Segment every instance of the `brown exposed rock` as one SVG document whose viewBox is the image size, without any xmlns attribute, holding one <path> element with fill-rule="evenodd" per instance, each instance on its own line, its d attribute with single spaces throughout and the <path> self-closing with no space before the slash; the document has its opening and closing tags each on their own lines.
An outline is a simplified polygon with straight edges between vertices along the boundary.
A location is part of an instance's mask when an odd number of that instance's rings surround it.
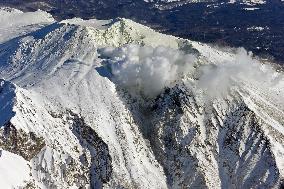
<svg viewBox="0 0 284 189">
<path fill-rule="evenodd" d="M 45 145 L 45 141 L 42 137 L 38 137 L 32 132 L 27 133 L 22 130 L 17 130 L 14 125 L 10 122 L 9 122 L 3 126 L 0 130 L 0 148 L 1 148 L 12 153 L 22 156 L 25 160 L 30 161 L 33 157 L 37 155 Z"/>
</svg>

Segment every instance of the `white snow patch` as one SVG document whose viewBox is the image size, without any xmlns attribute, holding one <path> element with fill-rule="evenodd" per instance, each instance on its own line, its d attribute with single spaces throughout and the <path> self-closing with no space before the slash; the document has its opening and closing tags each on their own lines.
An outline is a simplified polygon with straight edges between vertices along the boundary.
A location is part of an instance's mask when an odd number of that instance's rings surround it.
<svg viewBox="0 0 284 189">
<path fill-rule="evenodd" d="M 260 31 L 267 30 L 270 28 L 266 26 L 266 27 L 257 26 L 253 26 L 246 29 L 249 31 Z"/>
<path fill-rule="evenodd" d="M 248 5 L 251 6 L 265 4 L 266 2 L 266 0 L 242 0 L 241 3 L 242 4 Z"/>
<path fill-rule="evenodd" d="M 16 188 L 20 186 L 22 186 L 25 181 L 29 181 L 30 177 L 29 175 L 30 171 L 30 169 L 27 161 L 22 158 L 23 157 L 17 155 L 0 149 L 0 178 L 1 188 L 5 189 L 9 189 Z"/>
<path fill-rule="evenodd" d="M 244 8 L 244 10 L 251 11 L 261 9 L 257 7 L 251 7 L 249 8 Z"/>
<path fill-rule="evenodd" d="M 42 27 L 47 24 L 49 24 L 55 22 L 54 18 L 48 13 L 40 10 L 33 12 L 23 12 L 15 9 L 7 8 L 0 8 L 0 43 L 21 35 L 23 35 L 32 31 L 34 31 Z"/>
</svg>

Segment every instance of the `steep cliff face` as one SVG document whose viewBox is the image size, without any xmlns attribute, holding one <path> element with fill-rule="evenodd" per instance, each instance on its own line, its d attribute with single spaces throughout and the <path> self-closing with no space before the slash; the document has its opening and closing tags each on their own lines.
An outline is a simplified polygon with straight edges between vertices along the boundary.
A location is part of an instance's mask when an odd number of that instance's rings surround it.
<svg viewBox="0 0 284 189">
<path fill-rule="evenodd" d="M 167 178 L 168 185 L 173 188 L 182 188 L 186 187 L 195 188 L 252 188 L 256 187 L 273 188 L 277 188 L 281 180 L 280 170 L 277 165 L 274 154 L 280 152 L 271 150 L 272 144 L 265 132 L 266 124 L 262 123 L 261 119 L 256 115 L 242 99 L 238 93 L 232 94 L 224 99 L 207 104 L 197 100 L 195 95 L 182 87 L 173 89 L 155 101 L 150 123 L 151 131 L 148 135 L 153 150 L 158 160 L 164 168 Z"/>
<path fill-rule="evenodd" d="M 9 82 L 2 80 L 1 96 L 11 96 L 11 100 L 6 102 L 7 98 L 1 99 L 1 103 L 10 102 L 9 107 L 5 108 L 6 115 L 10 115 L 9 117 L 2 114 L 8 121 L 1 126 L 1 133 L 0 146 L 3 151 L 7 151 L 22 157 L 26 160 L 23 164 L 29 163 L 29 169 L 24 171 L 30 176 L 21 183 L 9 183 L 16 187 L 23 186 L 32 187 L 32 186 L 53 188 L 57 187 L 61 188 L 74 186 L 83 187 L 90 185 L 92 179 L 93 184 L 101 185 L 108 180 L 111 170 L 110 163 L 111 161 L 106 144 L 102 141 L 90 127 L 84 123 L 84 120 L 74 113 L 67 111 L 57 116 L 53 113 L 49 112 L 36 101 L 37 95 L 31 93 L 25 90 L 15 86 Z M 18 177 L 17 169 L 13 175 L 7 175 L 7 177 L 2 178 L 1 183 L 5 183 L 10 177 Z M 12 160 L 10 163 L 13 164 Z"/>
<path fill-rule="evenodd" d="M 0 83 L 0 146 L 1 150 L 0 167 L 11 169 L 7 176 L 0 177 L 0 183 L 9 188 L 15 187 L 38 188 L 279 188 L 283 182 L 284 166 L 283 130 L 284 105 L 281 99 L 284 95 L 284 82 L 282 73 L 274 70 L 270 65 L 266 66 L 245 53 L 240 53 L 234 49 L 218 49 L 204 44 L 160 34 L 146 27 L 125 19 L 105 21 L 73 19 L 57 23 L 53 22 L 22 36 L 11 34 L 10 39 L 0 45 L 0 76 L 4 78 Z M 151 84 L 160 88 L 151 94 L 151 90 L 144 91 Z M 19 166 L 20 174 L 14 167 L 15 162 Z M 252 65 L 240 63 L 248 60 Z M 120 72 L 129 75 L 119 76 Z M 11 162 L 8 157 L 16 159 Z M 144 74 L 148 71 L 153 74 Z"/>
</svg>

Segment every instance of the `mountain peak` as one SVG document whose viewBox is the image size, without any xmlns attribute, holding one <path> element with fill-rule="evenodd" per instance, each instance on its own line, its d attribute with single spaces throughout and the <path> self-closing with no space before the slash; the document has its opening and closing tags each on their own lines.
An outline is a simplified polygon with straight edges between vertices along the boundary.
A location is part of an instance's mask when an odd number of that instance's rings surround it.
<svg viewBox="0 0 284 189">
<path fill-rule="evenodd" d="M 21 186 L 44 188 L 216 188 L 280 188 L 284 173 L 283 156 L 283 119 L 284 105 L 281 98 L 284 94 L 284 83 L 283 74 L 243 49 L 224 49 L 160 33 L 127 19 L 118 19 L 106 21 L 92 20 L 85 21 L 78 18 L 70 20 L 46 23 L 23 34 L 11 34 L 8 40 L 0 44 L 0 76 L 4 78 L 0 83 L 0 144 L 1 150 L 0 167 L 13 169 L 15 161 L 23 174 L 18 174 L 12 169 L 8 178 L 0 177 L 0 183 L 9 183 L 8 188 Z M 17 25 L 20 29 L 29 25 L 22 26 Z M 8 157 L 16 159 L 10 162 Z M 8 29 L 16 29 L 13 25 Z M 12 182 L 14 176 L 17 180 Z"/>
</svg>

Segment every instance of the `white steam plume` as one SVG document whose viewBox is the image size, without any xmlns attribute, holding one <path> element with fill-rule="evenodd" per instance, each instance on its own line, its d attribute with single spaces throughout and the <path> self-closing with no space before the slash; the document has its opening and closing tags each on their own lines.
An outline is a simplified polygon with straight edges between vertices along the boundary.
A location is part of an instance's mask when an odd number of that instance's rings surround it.
<svg viewBox="0 0 284 189">
<path fill-rule="evenodd" d="M 275 71 L 275 70 L 271 65 L 267 64 L 262 64 L 257 60 L 253 58 L 252 53 L 248 53 L 245 49 L 239 48 L 233 61 L 227 61 L 219 63 L 212 65 L 205 65 L 200 67 L 199 70 L 201 72 L 197 86 L 201 88 L 206 91 L 207 95 L 214 97 L 222 95 L 226 95 L 230 87 L 235 86 L 242 86 L 243 84 L 262 85 L 267 85 L 268 88 L 278 83 L 278 81 L 283 79 L 282 75 Z"/>
<path fill-rule="evenodd" d="M 257 60 L 253 58 L 251 53 L 242 48 L 237 49 L 235 57 L 233 60 L 222 62 L 217 62 L 214 64 L 203 64 L 196 68 L 194 66 L 197 61 L 196 55 L 190 54 L 186 54 L 182 51 L 164 47 L 159 47 L 155 48 L 151 47 L 134 45 L 129 45 L 119 48 L 107 48 L 103 50 L 103 55 L 108 56 L 112 63 L 111 66 L 112 73 L 117 83 L 126 88 L 132 94 L 141 94 L 148 97 L 154 97 L 160 93 L 166 87 L 171 87 L 177 83 L 184 75 L 193 76 L 193 75 L 197 76 L 197 79 L 189 84 L 194 85 L 201 89 L 210 97 L 216 97 L 226 95 L 232 86 L 241 86 L 244 84 L 260 85 L 270 87 L 280 81 L 283 81 L 283 75 L 276 72 L 272 66 L 268 64 L 262 64 Z"/>
<path fill-rule="evenodd" d="M 189 54 L 185 54 L 184 52 L 160 46 L 155 48 L 151 47 L 134 45 L 129 45 L 116 49 L 112 48 L 108 48 L 104 49 L 104 55 L 111 57 L 112 60 L 116 62 L 115 64 L 112 64 L 112 72 L 116 79 L 118 83 L 125 87 L 133 94 L 141 93 L 149 97 L 153 97 L 157 95 L 166 87 L 170 87 L 185 74 L 192 71 L 194 63 L 197 59 L 195 55 Z"/>
</svg>

